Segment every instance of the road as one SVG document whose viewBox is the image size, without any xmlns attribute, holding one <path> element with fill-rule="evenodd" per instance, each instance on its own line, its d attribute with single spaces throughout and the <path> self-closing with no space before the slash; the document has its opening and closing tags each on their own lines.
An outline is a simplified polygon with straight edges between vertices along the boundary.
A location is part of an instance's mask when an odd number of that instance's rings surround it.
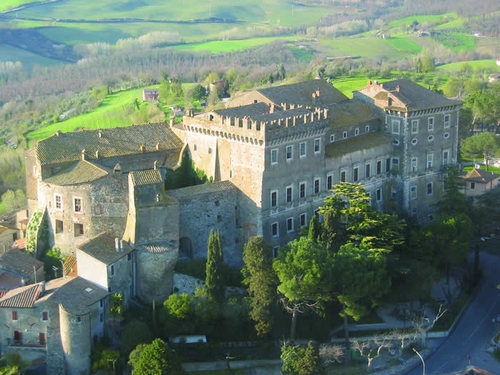
<svg viewBox="0 0 500 375">
<path fill-rule="evenodd" d="M 426 368 L 425 375 L 449 375 L 458 373 L 470 365 L 487 370 L 494 374 L 500 374 L 500 363 L 491 354 L 486 351 L 493 335 L 500 330 L 500 324 L 492 321 L 500 312 L 500 289 L 496 289 L 500 282 L 500 260 L 499 256 L 481 252 L 481 265 L 484 275 L 484 280 L 474 298 L 465 309 L 461 319 L 450 336 L 442 344 L 425 362 Z M 407 375 L 419 375 L 423 374 L 421 365 L 415 369 L 407 373 Z"/>
</svg>

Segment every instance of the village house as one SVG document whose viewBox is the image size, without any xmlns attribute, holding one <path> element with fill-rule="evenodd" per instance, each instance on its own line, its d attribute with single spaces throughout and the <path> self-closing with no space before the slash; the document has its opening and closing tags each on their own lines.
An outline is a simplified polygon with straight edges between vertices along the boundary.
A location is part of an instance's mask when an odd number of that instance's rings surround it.
<svg viewBox="0 0 500 375">
<path fill-rule="evenodd" d="M 475 168 L 474 167 L 471 171 L 462 176 L 464 184 L 464 194 L 467 196 L 474 196 L 483 194 L 486 192 L 498 187 L 498 184 L 500 175 L 498 174 Z"/>
</svg>

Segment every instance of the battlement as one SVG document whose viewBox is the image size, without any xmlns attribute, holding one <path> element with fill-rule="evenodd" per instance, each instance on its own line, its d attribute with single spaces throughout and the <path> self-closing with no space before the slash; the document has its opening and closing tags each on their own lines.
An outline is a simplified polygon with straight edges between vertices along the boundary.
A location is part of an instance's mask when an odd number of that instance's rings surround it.
<svg viewBox="0 0 500 375">
<path fill-rule="evenodd" d="M 244 112 L 240 108 L 208 112 L 192 117 L 185 116 L 182 125 L 185 130 L 202 134 L 241 141 L 262 144 L 263 142 L 298 133 L 314 131 L 329 126 L 329 110 L 325 108 L 311 107 L 297 107 L 282 111 L 275 111 L 273 106 L 267 106 L 263 103 L 258 103 L 253 105 L 247 106 L 249 115 L 241 116 Z"/>
</svg>

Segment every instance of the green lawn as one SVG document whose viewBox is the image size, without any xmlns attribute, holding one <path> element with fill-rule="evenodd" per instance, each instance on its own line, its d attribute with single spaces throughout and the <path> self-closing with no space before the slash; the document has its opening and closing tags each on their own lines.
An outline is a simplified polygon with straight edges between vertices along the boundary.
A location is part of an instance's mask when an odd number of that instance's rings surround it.
<svg viewBox="0 0 500 375">
<path fill-rule="evenodd" d="M 464 65 L 468 65 L 473 69 L 477 71 L 490 70 L 500 70 L 500 68 L 496 65 L 496 61 L 492 59 L 487 60 L 480 60 L 470 61 L 451 63 L 443 65 L 437 67 L 437 70 L 452 71 L 459 71 L 463 70 Z"/>
<path fill-rule="evenodd" d="M 389 27 L 396 27 L 407 26 L 411 24 L 415 21 L 421 24 L 424 23 L 445 23 L 450 22 L 456 19 L 457 15 L 453 13 L 445 13 L 447 14 L 431 15 L 418 15 L 406 17 L 391 21 L 388 24 Z"/>
<path fill-rule="evenodd" d="M 386 42 L 396 50 L 401 52 L 408 53 L 416 54 L 422 51 L 422 46 L 421 46 L 412 40 L 406 37 L 403 37 L 399 36 L 397 37 L 393 37 L 386 39 Z"/>
<path fill-rule="evenodd" d="M 3 11 L 18 7 L 20 5 L 34 2 L 38 2 L 40 0 L 2 0 L 0 4 L 0 11 Z"/>
<path fill-rule="evenodd" d="M 17 48 L 4 44 L 0 44 L 0 62 L 10 61 L 14 62 L 18 61 L 22 63 L 23 67 L 27 70 L 31 70 L 34 65 L 49 66 L 60 64 L 62 63 L 56 60 L 47 58 L 30 52 L 23 49 Z"/>
<path fill-rule="evenodd" d="M 30 145 L 35 141 L 44 139 L 52 135 L 57 131 L 68 132 L 81 129 L 89 129 L 110 128 L 128 126 L 132 125 L 132 121 L 125 110 L 134 106 L 134 100 L 138 97 L 140 101 L 142 97 L 142 88 L 140 89 L 134 89 L 112 94 L 106 97 L 101 105 L 92 111 L 48 126 L 29 133 L 25 135 Z"/>
<path fill-rule="evenodd" d="M 333 86 L 340 91 L 345 95 L 352 99 L 353 96 L 353 91 L 359 90 L 364 88 L 367 84 L 368 78 L 363 75 L 358 75 L 353 77 L 340 77 L 342 78 L 332 80 Z M 388 79 L 378 79 L 378 77 L 371 78 L 372 81 L 376 79 L 380 82 L 388 81 Z"/>
<path fill-rule="evenodd" d="M 202 51 L 207 51 L 211 53 L 229 52 L 240 51 L 245 49 L 270 43 L 276 40 L 283 40 L 288 41 L 293 40 L 297 40 L 297 37 L 293 36 L 285 36 L 283 37 L 255 38 L 242 40 L 234 40 L 216 41 L 200 43 L 192 43 L 179 45 L 171 47 L 170 48 L 177 50 Z"/>
</svg>

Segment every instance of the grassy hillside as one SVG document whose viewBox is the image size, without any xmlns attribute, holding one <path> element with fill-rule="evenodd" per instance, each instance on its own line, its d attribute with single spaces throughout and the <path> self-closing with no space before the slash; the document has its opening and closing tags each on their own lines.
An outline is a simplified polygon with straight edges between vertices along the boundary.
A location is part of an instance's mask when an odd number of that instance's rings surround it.
<svg viewBox="0 0 500 375">
<path fill-rule="evenodd" d="M 21 5 L 31 3 L 35 3 L 39 1 L 40 0 L 2 0 L 0 3 L 0 12 L 18 7 Z"/>
</svg>

